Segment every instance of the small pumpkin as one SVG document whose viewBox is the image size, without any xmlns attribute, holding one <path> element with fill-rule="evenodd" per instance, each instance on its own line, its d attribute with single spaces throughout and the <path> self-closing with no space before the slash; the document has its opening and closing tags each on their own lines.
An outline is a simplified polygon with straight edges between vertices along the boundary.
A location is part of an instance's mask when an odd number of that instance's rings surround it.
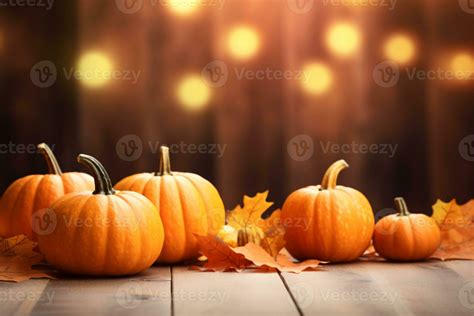
<svg viewBox="0 0 474 316">
<path fill-rule="evenodd" d="M 244 246 L 248 243 L 251 242 L 257 245 L 260 245 L 262 240 L 265 236 L 262 229 L 254 225 L 250 225 L 239 230 L 234 229 L 232 226 L 226 225 L 221 228 L 217 234 L 217 238 L 218 237 L 227 244 L 232 247 L 239 247 Z"/>
<path fill-rule="evenodd" d="M 228 245 L 232 247 L 237 247 L 237 236 L 238 232 L 236 229 L 229 225 L 223 225 L 219 231 L 218 230 L 217 237 L 219 238 Z"/>
<path fill-rule="evenodd" d="M 374 226 L 374 217 L 370 203 L 362 193 L 352 188 L 337 185 L 337 179 L 340 172 L 350 166 L 343 160 L 339 160 L 330 166 L 325 174 L 321 185 L 305 187 L 294 192 L 285 200 L 282 210 L 282 221 L 286 228 L 285 240 L 287 250 L 296 258 L 301 260 L 310 259 L 317 259 L 322 261 L 341 262 L 353 261 L 363 254 L 369 245 L 372 237 Z"/>
<path fill-rule="evenodd" d="M 162 249 L 164 238 L 163 226 L 157 209 L 147 198 L 135 192 L 114 190 L 110 178 L 101 163 L 91 156 L 80 154 L 77 161 L 88 166 L 93 170 L 95 181 L 95 192 L 71 193 L 61 198 L 52 205 L 50 210 L 46 210 L 43 217 L 55 218 L 54 226 L 50 233 L 39 235 L 39 246 L 47 261 L 61 270 L 72 274 L 102 276 L 116 276 L 136 274 L 150 267 L 158 257 Z"/>
<path fill-rule="evenodd" d="M 261 228 L 258 227 L 253 225 L 250 225 L 239 230 L 237 234 L 237 243 L 240 248 L 240 246 L 244 246 L 248 243 L 251 242 L 259 246 L 261 242 L 264 237 L 264 234 Z"/>
<path fill-rule="evenodd" d="M 436 251 L 440 244 L 441 240 L 441 235 L 439 227 L 433 219 L 423 214 L 414 214 L 410 213 L 404 199 L 400 197 L 394 199 L 399 214 L 394 214 L 384 217 L 376 223 L 373 239 L 374 248 L 380 256 L 389 260 L 398 261 L 417 261 L 425 259 L 429 257 Z"/>
<path fill-rule="evenodd" d="M 165 240 L 162 253 L 158 259 L 159 263 L 175 263 L 199 257 L 199 246 L 194 234 L 204 236 L 208 234 L 216 234 L 225 222 L 225 209 L 221 198 L 216 188 L 208 181 L 196 174 L 171 171 L 171 166 L 168 147 L 162 145 L 160 171 L 153 173 L 143 173 L 130 176 L 117 183 L 115 188 L 119 190 L 129 190 L 137 192 L 149 198 L 158 209 L 162 218 L 165 232 Z"/>
<path fill-rule="evenodd" d="M 33 214 L 42 209 L 49 208 L 54 201 L 66 194 L 73 192 L 92 191 L 94 187 L 94 181 L 92 177 L 85 173 L 73 172 L 63 173 L 54 155 L 49 146 L 43 143 L 38 146 L 38 151 L 43 154 L 49 167 L 49 174 L 43 175 L 31 175 L 18 179 L 9 186 L 3 195 L 1 202 L 2 206 L 0 209 L 0 237 L 6 238 L 22 234 L 26 235 L 30 239 L 35 241 L 37 240 L 36 217 L 32 218 Z"/>
</svg>

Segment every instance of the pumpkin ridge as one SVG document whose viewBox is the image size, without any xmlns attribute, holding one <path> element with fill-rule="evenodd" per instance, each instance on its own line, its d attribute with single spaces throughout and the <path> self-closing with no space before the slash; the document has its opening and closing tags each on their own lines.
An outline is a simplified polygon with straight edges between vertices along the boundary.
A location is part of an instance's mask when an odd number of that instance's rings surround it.
<svg viewBox="0 0 474 316">
<path fill-rule="evenodd" d="M 22 181 L 23 179 L 23 183 L 21 183 L 21 187 L 15 192 L 16 194 L 8 199 L 7 202 L 11 202 L 12 201 L 14 202 L 12 206 L 7 206 L 2 197 L 2 202 L 4 207 L 2 211 L 7 213 L 5 215 L 6 223 L 5 223 L 8 228 L 6 232 L 6 236 L 1 236 L 4 237 L 12 237 L 8 235 L 10 235 L 14 234 L 13 229 L 13 223 L 11 222 L 12 218 L 12 210 L 16 209 L 17 205 L 19 202 L 19 197 L 26 186 L 29 182 L 34 176 L 33 175 L 20 179 L 16 181 Z"/>
<path fill-rule="evenodd" d="M 68 212 L 73 215 L 74 215 L 75 218 L 82 218 L 84 211 L 88 209 L 87 207 L 86 207 L 88 203 L 93 200 L 94 195 L 90 195 L 87 199 L 86 198 L 82 204 L 79 204 L 79 208 L 73 210 L 77 211 L 75 213 L 78 211 L 80 212 L 77 214 L 72 214 L 72 212 Z M 77 240 L 80 236 L 81 235 L 77 232 L 79 227 L 73 224 L 72 227 L 74 228 L 72 234 L 73 238 L 71 244 L 78 244 Z M 75 270 L 82 271 L 82 262 L 80 262 L 74 261 L 76 262 L 71 262 L 71 267 Z M 68 248 L 69 252 L 75 251 L 76 250 L 71 247 Z M 69 258 L 73 258 L 73 257 L 70 252 L 67 257 Z M 84 259 L 89 260 L 89 257 Z M 80 258 L 83 259 L 85 258 Z"/>
<path fill-rule="evenodd" d="M 164 177 L 169 177 L 174 180 L 171 182 L 174 183 L 174 186 L 178 194 L 179 199 L 179 213 L 183 215 L 181 216 L 182 220 L 183 232 L 183 237 L 184 249 L 182 253 L 180 253 L 178 257 L 182 258 L 185 257 L 187 250 L 187 245 L 188 243 L 186 231 L 186 222 L 184 217 L 184 213 L 182 204 L 181 195 L 179 188 L 174 175 L 162 175 L 164 176 L 160 176 L 162 182 L 160 184 L 160 210 L 161 208 L 161 199 L 161 195 L 164 194 L 164 189 L 165 185 L 163 185 L 164 181 Z M 167 238 L 169 239 L 170 238 L 169 233 L 167 234 L 165 229 L 165 243 Z M 166 260 L 166 262 L 170 261 L 171 260 Z"/>
<path fill-rule="evenodd" d="M 35 200 L 34 200 L 36 196 L 37 192 L 38 185 L 44 178 L 44 176 L 41 176 L 41 177 L 38 181 L 37 180 L 38 178 L 37 177 L 33 177 L 29 179 L 21 189 L 20 194 L 17 196 L 14 207 L 14 208 L 11 209 L 15 209 L 19 201 L 24 202 L 25 198 L 19 199 L 20 198 L 17 198 L 21 196 L 21 194 L 25 194 L 25 191 L 29 191 L 30 190 L 30 186 L 32 186 L 32 190 L 34 191 L 34 195 L 26 202 L 30 205 L 32 205 L 28 211 L 28 217 L 31 218 L 32 214 L 32 210 L 34 206 Z M 11 233 L 14 235 L 20 234 L 18 233 L 24 230 L 20 228 L 22 225 L 21 221 L 24 214 L 20 214 L 21 217 L 19 217 L 20 222 L 17 221 L 11 224 L 12 229 Z M 33 232 L 30 225 L 29 233 L 30 231 L 32 235 L 34 233 Z M 27 236 L 30 238 L 33 236 Z M 38 182 L 34 183 L 33 182 L 35 181 Z"/>
<path fill-rule="evenodd" d="M 315 241 L 316 233 L 316 227 L 318 226 L 313 223 L 320 221 L 319 216 L 317 210 L 319 206 L 318 203 L 318 199 L 319 195 L 317 192 L 314 196 L 312 203 L 312 212 L 310 217 L 309 218 L 308 223 L 305 223 L 305 225 L 309 225 L 310 222 L 312 226 L 312 227 L 311 231 L 309 235 L 309 240 L 311 240 L 310 244 L 308 247 L 313 254 L 316 249 Z M 308 229 L 309 231 L 309 226 Z"/>
<path fill-rule="evenodd" d="M 207 233 L 209 233 L 209 224 L 210 226 L 209 218 L 209 214 L 210 216 L 208 207 L 211 207 L 211 205 L 207 205 L 206 200 L 202 194 L 201 195 L 201 191 L 195 183 L 189 177 L 188 179 L 187 173 L 183 172 L 181 175 L 182 178 L 187 180 L 191 185 L 194 189 L 199 197 L 199 198 L 204 206 L 204 208 L 206 212 L 206 221 Z"/>
<path fill-rule="evenodd" d="M 131 271 L 136 271 L 138 267 L 139 267 L 141 262 L 140 258 L 143 254 L 143 245 L 142 240 L 144 239 L 141 230 L 137 230 L 141 240 L 139 241 L 140 248 L 138 251 L 139 256 L 134 256 L 136 257 L 136 261 L 132 266 Z M 142 200 L 138 198 L 133 194 L 127 194 L 127 197 L 132 197 L 135 201 L 139 201 L 143 206 L 146 206 Z M 135 210 L 135 207 L 126 199 L 122 196 L 119 195 L 119 197 L 126 201 L 129 206 L 131 210 Z M 137 216 L 137 212 L 133 212 L 133 217 L 134 215 L 137 225 L 139 221 Z"/>
<path fill-rule="evenodd" d="M 187 212 L 187 210 L 185 210 L 185 205 L 183 202 L 183 197 L 182 188 L 181 184 L 177 181 L 176 177 L 178 175 L 173 176 L 174 182 L 175 182 L 177 187 L 180 205 L 180 208 L 183 215 L 184 238 L 185 244 L 184 254 L 183 256 L 186 260 L 189 257 L 192 249 L 189 246 L 190 243 L 188 237 L 188 233 L 189 233 L 188 229 L 188 225 L 187 218 L 185 215 Z M 193 238 L 192 236 L 189 237 Z"/>
<path fill-rule="evenodd" d="M 35 190 L 34 189 L 35 193 L 32 199 L 33 203 L 31 204 L 31 208 L 28 212 L 28 213 L 30 220 L 30 222 L 33 215 L 36 211 L 39 211 L 37 206 L 38 202 L 37 200 L 39 189 L 44 181 L 47 179 L 46 175 L 42 177 L 38 183 Z M 35 239 L 37 239 L 37 235 L 31 228 L 32 236 Z"/>
</svg>

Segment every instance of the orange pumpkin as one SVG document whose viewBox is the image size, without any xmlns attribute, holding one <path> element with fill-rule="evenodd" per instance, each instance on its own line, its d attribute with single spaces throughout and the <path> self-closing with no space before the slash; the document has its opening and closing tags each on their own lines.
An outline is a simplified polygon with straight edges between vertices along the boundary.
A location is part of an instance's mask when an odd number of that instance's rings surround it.
<svg viewBox="0 0 474 316">
<path fill-rule="evenodd" d="M 45 208 L 49 208 L 54 201 L 66 194 L 73 192 L 88 191 L 92 191 L 94 187 L 94 180 L 90 175 L 78 172 L 62 173 L 61 169 L 54 155 L 49 147 L 45 144 L 40 144 L 37 149 L 43 154 L 49 167 L 49 174 L 43 175 L 30 175 L 17 180 L 9 186 L 3 195 L 2 200 L 2 206 L 0 212 L 0 237 L 6 238 L 22 234 L 24 234 L 32 240 L 37 240 L 37 227 L 36 216 L 31 216 L 38 211 Z"/>
<path fill-rule="evenodd" d="M 336 185 L 338 174 L 349 166 L 343 159 L 332 164 L 325 174 L 321 185 L 302 188 L 292 193 L 285 202 L 282 209 L 282 221 L 286 228 L 285 240 L 288 251 L 297 259 L 315 259 L 334 262 L 346 262 L 355 260 L 366 250 L 370 243 L 374 227 L 374 217 L 370 203 L 362 193 L 352 188 Z"/>
<path fill-rule="evenodd" d="M 426 259 L 436 251 L 440 244 L 441 238 L 440 229 L 433 219 L 423 214 L 411 214 L 408 210 L 404 198 L 395 198 L 395 203 L 399 213 L 390 215 L 383 218 L 376 224 L 373 239 L 374 248 L 380 256 L 393 261 L 416 261 Z"/>
<path fill-rule="evenodd" d="M 151 200 L 157 207 L 163 221 L 165 236 L 165 240 L 162 253 L 157 260 L 162 263 L 174 263 L 199 257 L 197 241 L 194 234 L 203 235 L 216 234 L 225 221 L 225 209 L 221 198 L 216 188 L 208 181 L 198 175 L 190 173 L 172 172 L 171 168 L 168 148 L 164 146 L 161 149 L 161 160 L 160 171 L 155 173 L 143 173 L 130 176 L 120 181 L 115 187 L 119 190 L 131 190 L 142 194 Z"/>
<path fill-rule="evenodd" d="M 49 210 L 44 210 L 41 219 L 49 219 L 42 226 L 53 225 L 44 233 L 39 235 L 39 246 L 47 261 L 64 272 L 83 275 L 109 276 L 132 275 L 149 268 L 159 256 L 163 245 L 164 235 L 163 226 L 157 209 L 147 198 L 135 192 L 114 190 L 110 179 L 104 167 L 93 157 L 86 155 L 78 155 L 78 161 L 89 166 L 94 171 L 95 185 L 95 192 L 71 193 L 61 198 L 53 204 Z"/>
</svg>

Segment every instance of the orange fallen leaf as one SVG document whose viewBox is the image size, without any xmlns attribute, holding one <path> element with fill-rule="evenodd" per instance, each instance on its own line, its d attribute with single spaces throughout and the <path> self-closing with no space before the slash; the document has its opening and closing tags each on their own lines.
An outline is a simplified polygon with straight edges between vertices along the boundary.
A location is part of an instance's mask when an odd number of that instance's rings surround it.
<svg viewBox="0 0 474 316">
<path fill-rule="evenodd" d="M 21 235 L 5 239 L 0 239 L 0 281 L 20 282 L 34 278 L 55 278 L 50 275 L 41 271 L 32 269 L 32 266 L 40 263 L 43 259 L 42 255 L 34 251 L 34 249 L 37 245 L 37 243 L 30 241 L 25 235 Z"/>
<path fill-rule="evenodd" d="M 441 233 L 441 245 L 431 257 L 432 258 L 443 260 L 458 259 L 463 259 L 474 260 L 474 199 L 463 205 L 458 205 L 455 200 L 446 203 L 439 200 L 433 206 L 433 218 L 439 226 Z"/>
<path fill-rule="evenodd" d="M 225 243 L 214 235 L 203 236 L 195 235 L 198 240 L 200 247 L 200 253 L 208 258 L 202 269 L 198 268 L 204 271 L 226 271 L 230 270 L 241 271 L 252 264 L 250 261 L 246 260 L 244 256 L 235 252 Z"/>
<path fill-rule="evenodd" d="M 281 251 L 275 259 L 261 247 L 253 243 L 249 243 L 243 247 L 232 248 L 232 251 L 242 255 L 248 260 L 258 267 L 268 268 L 275 269 L 281 272 L 285 272 L 300 273 L 305 270 L 310 269 L 316 268 L 319 264 L 319 260 L 308 260 L 301 262 L 294 262 L 287 254 L 287 252 Z"/>
<path fill-rule="evenodd" d="M 254 197 L 244 196 L 243 206 L 239 205 L 227 214 L 227 224 L 237 230 L 244 229 L 253 225 L 259 227 L 262 231 L 264 236 L 261 241 L 261 245 L 271 256 L 276 257 L 285 244 L 284 237 L 285 230 L 281 218 L 281 210 L 276 210 L 268 217 L 264 219 L 262 216 L 274 203 L 267 201 L 269 191 L 261 193 L 257 193 Z"/>
</svg>

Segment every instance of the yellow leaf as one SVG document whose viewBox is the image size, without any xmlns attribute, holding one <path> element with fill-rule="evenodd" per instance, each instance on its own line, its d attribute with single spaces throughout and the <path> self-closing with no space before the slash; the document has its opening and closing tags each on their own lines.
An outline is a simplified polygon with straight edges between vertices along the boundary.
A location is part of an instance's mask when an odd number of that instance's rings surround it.
<svg viewBox="0 0 474 316">
<path fill-rule="evenodd" d="M 448 203 L 438 201 L 433 207 L 433 217 L 438 224 L 441 232 L 441 245 L 431 257 L 442 260 L 457 259 L 467 259 L 474 260 L 474 199 L 461 206 L 457 204 L 455 200 L 452 201 Z"/>
<path fill-rule="evenodd" d="M 238 230 L 242 229 L 251 225 L 261 226 L 263 220 L 261 216 L 267 209 L 273 205 L 273 202 L 269 202 L 266 200 L 268 196 L 269 191 L 262 193 L 257 193 L 254 197 L 244 196 L 244 200 L 243 207 L 239 205 L 233 210 L 228 213 L 227 220 L 227 224 Z"/>
</svg>

